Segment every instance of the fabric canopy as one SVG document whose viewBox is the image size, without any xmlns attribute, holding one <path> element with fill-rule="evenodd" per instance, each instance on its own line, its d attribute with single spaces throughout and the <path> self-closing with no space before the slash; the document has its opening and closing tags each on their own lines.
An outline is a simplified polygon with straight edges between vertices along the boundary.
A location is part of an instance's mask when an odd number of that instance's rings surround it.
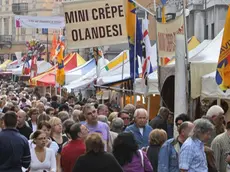
<svg viewBox="0 0 230 172">
<path fill-rule="evenodd" d="M 230 90 L 228 89 L 225 93 L 221 90 L 219 88 L 215 80 L 216 72 L 215 70 L 214 72 L 207 74 L 203 76 L 202 75 L 201 81 L 202 85 L 201 83 L 201 99 L 208 98 L 213 98 L 217 99 L 219 98 L 226 99 L 230 99 Z"/>
<path fill-rule="evenodd" d="M 41 86 L 55 86 L 56 84 L 56 71 L 57 65 L 53 67 L 50 70 L 45 73 L 39 75 L 33 78 L 32 79 L 31 83 L 32 85 Z M 65 72 L 70 71 L 72 69 L 85 63 L 85 60 L 78 54 L 74 53 L 67 55 L 64 59 L 64 68 Z"/>
<path fill-rule="evenodd" d="M 10 60 L 8 60 L 4 61 L 1 65 L 0 63 L 0 70 L 6 70 L 6 69 L 8 65 L 9 64 L 13 61 Z"/>
<path fill-rule="evenodd" d="M 48 70 L 53 66 L 51 64 L 45 61 L 38 61 L 37 63 L 38 69 L 37 73 L 40 74 L 47 71 Z M 23 65 L 20 66 L 20 67 L 12 69 L 7 69 L 7 71 L 12 72 L 13 75 L 16 75 L 21 76 L 22 75 Z M 29 62 L 31 65 L 31 60 Z"/>
<path fill-rule="evenodd" d="M 76 80 L 75 80 L 71 82 L 67 85 L 64 86 L 69 92 L 72 91 L 76 92 L 80 90 L 90 89 L 94 89 L 93 84 L 94 86 L 94 81 L 95 81 L 97 77 L 96 64 L 89 72 L 83 75 Z M 99 69 L 103 68 L 105 65 L 109 63 L 110 62 L 106 59 L 100 58 L 98 62 Z M 100 74 L 100 70 L 98 74 L 99 76 Z"/>
<path fill-rule="evenodd" d="M 95 59 L 92 59 L 90 60 L 84 64 L 67 72 L 65 78 L 65 84 L 69 84 L 69 83 L 78 79 L 82 76 L 86 74 L 92 69 L 96 67 Z"/>
</svg>

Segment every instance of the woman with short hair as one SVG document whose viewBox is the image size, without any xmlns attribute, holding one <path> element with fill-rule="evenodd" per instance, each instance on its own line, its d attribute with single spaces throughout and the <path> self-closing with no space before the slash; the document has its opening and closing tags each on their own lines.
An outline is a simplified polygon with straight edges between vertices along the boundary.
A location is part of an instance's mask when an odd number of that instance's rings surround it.
<svg viewBox="0 0 230 172">
<path fill-rule="evenodd" d="M 167 133 L 162 129 L 154 129 L 154 131 L 153 129 L 149 135 L 149 145 L 151 146 L 147 147 L 147 156 L 149 160 L 150 161 L 153 168 L 153 171 L 156 172 L 157 172 L 158 166 L 158 155 L 161 147 L 167 139 Z"/>
<path fill-rule="evenodd" d="M 107 172 L 123 172 L 122 168 L 121 167 L 118 163 L 116 159 L 110 154 L 104 151 L 104 143 L 99 133 L 93 133 L 89 135 L 88 136 L 85 141 L 86 149 L 86 154 L 79 157 L 75 164 L 74 169 L 73 167 L 73 172 L 90 172 L 94 171 Z"/>
</svg>

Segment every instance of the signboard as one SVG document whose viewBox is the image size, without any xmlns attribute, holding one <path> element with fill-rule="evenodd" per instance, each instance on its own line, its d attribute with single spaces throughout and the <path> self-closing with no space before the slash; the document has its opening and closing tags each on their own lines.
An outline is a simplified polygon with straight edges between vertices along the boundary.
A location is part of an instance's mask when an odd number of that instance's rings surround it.
<svg viewBox="0 0 230 172">
<path fill-rule="evenodd" d="M 64 28 L 65 26 L 65 24 L 64 17 L 54 16 L 55 17 L 49 16 L 50 17 L 33 16 L 24 16 L 16 15 L 15 18 L 15 26 L 18 28 L 41 28 L 39 29 L 46 28 L 57 29 Z"/>
<path fill-rule="evenodd" d="M 159 57 L 170 57 L 168 58 L 175 56 L 175 50 L 176 46 L 175 41 L 176 34 L 184 34 L 183 17 L 182 15 L 176 19 L 164 24 L 162 23 L 158 23 L 157 21 L 157 27 L 158 45 L 158 49 Z"/>
<path fill-rule="evenodd" d="M 125 11 L 123 3 L 123 0 L 111 0 L 107 1 L 103 0 L 95 1 L 79 1 L 64 3 L 64 13 L 66 25 L 66 33 L 68 44 L 68 48 L 71 49 L 82 48 L 95 47 L 114 44 L 127 43 L 127 35 L 126 26 Z"/>
</svg>

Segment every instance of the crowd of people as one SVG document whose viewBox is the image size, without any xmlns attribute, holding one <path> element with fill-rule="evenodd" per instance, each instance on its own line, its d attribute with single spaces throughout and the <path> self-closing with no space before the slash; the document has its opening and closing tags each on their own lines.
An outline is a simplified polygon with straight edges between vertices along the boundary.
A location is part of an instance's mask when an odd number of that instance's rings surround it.
<svg viewBox="0 0 230 172">
<path fill-rule="evenodd" d="M 230 171 L 230 122 L 225 121 L 225 112 L 220 106 L 216 105 L 212 106 L 202 118 L 191 121 L 187 114 L 180 114 L 174 121 L 173 114 L 167 108 L 161 107 L 155 118 L 149 120 L 147 111 L 142 107 L 128 104 L 122 109 L 114 109 L 104 104 L 99 104 L 96 100 L 91 98 L 84 102 L 76 100 L 74 96 L 70 95 L 66 98 L 46 93 L 45 96 L 41 96 L 37 89 L 33 90 L 15 84 L 10 86 L 1 82 L 0 109 L 0 172 L 19 172 L 23 171 L 34 172 L 180 172 L 226 172 Z M 174 122 L 179 135 L 173 137 Z"/>
</svg>

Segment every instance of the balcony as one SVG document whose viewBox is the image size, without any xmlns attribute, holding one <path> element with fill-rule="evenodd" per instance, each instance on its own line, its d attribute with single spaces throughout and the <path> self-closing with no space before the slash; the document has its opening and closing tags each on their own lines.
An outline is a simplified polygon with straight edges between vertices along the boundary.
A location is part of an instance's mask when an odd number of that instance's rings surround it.
<svg viewBox="0 0 230 172">
<path fill-rule="evenodd" d="M 11 48 L 12 44 L 12 35 L 0 35 L 0 48 L 2 49 L 4 47 Z"/>
<path fill-rule="evenodd" d="M 0 42 L 12 42 L 12 35 L 0 35 Z"/>
<path fill-rule="evenodd" d="M 17 15 L 25 14 L 28 13 L 28 3 L 13 3 L 12 6 L 12 12 Z"/>
</svg>

